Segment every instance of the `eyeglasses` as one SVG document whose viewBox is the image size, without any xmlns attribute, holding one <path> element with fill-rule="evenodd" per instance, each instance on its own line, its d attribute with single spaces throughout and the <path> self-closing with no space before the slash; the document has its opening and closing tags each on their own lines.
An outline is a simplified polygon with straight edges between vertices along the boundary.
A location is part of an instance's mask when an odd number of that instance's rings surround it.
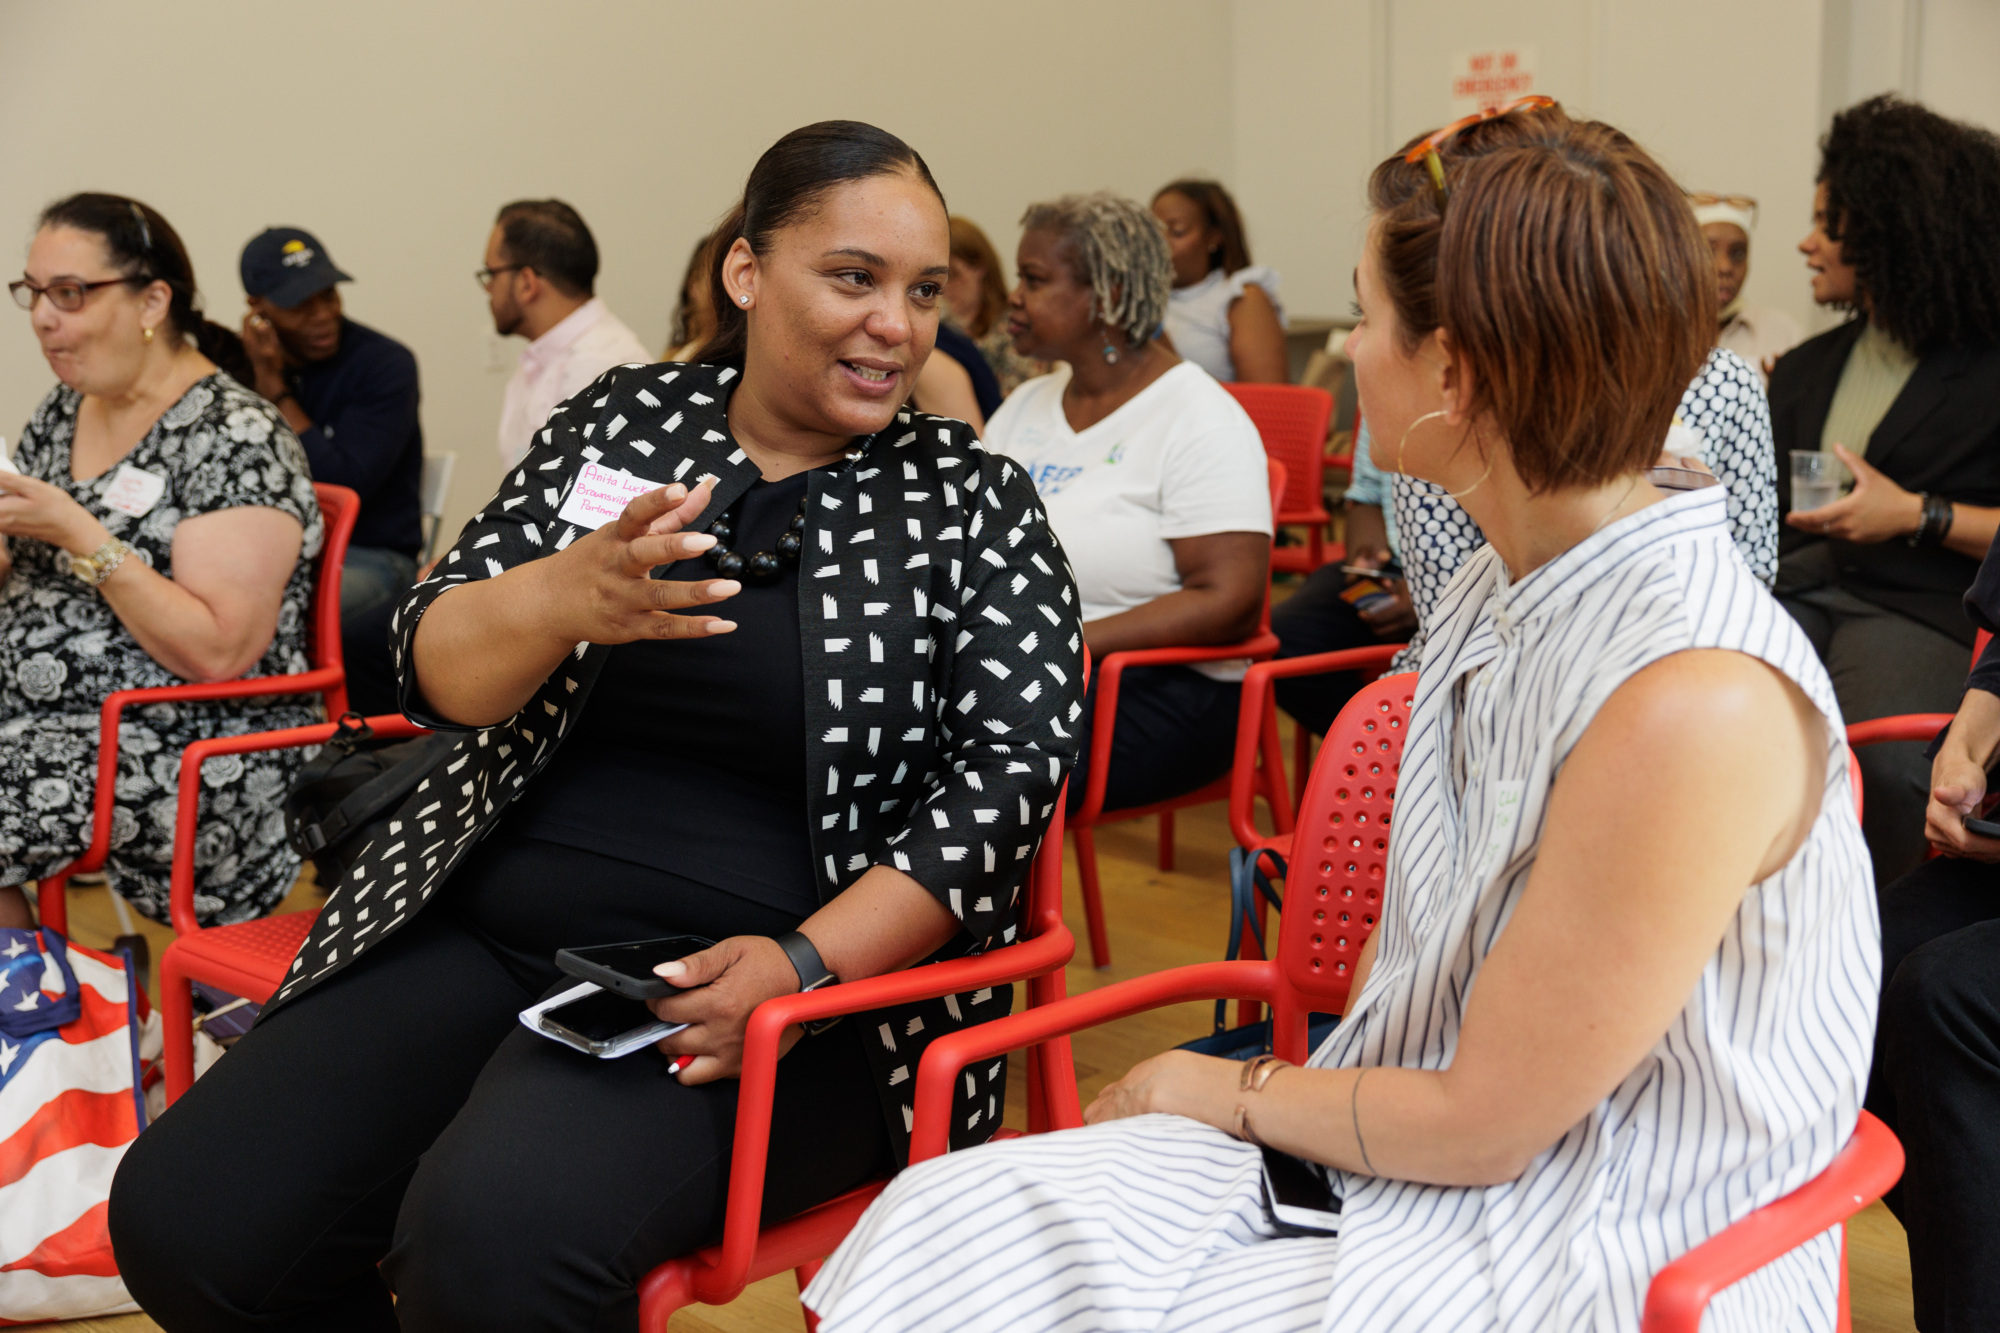
<svg viewBox="0 0 2000 1333">
<path fill-rule="evenodd" d="M 1438 194 L 1440 210 L 1449 197 L 1440 150 L 1461 132 L 1489 120 L 1498 119 L 1519 112 L 1552 108 L 1558 105 L 1555 99 L 1542 94 L 1530 94 L 1502 105 L 1468 115 L 1437 131 L 1409 150 L 1404 157 L 1406 163 L 1412 165 L 1425 164 Z"/>
<path fill-rule="evenodd" d="M 1725 195 L 1702 191 L 1687 191 L 1686 194 L 1692 206 L 1696 208 L 1723 205 L 1750 213 L 1753 224 L 1757 221 L 1759 206 L 1758 201 L 1753 197 L 1745 195 Z"/>
<path fill-rule="evenodd" d="M 153 279 L 141 275 L 90 282 L 60 281 L 43 288 L 25 280 L 12 281 L 7 287 L 16 304 L 25 310 L 32 311 L 37 297 L 46 295 L 57 310 L 68 313 L 80 310 L 91 292 L 100 288 L 125 284 L 150 283 Z"/>
<path fill-rule="evenodd" d="M 483 290 L 489 290 L 494 280 L 503 273 L 518 270 L 529 266 L 524 264 L 509 264 L 495 267 L 483 267 L 475 272 L 475 279 Z"/>
</svg>

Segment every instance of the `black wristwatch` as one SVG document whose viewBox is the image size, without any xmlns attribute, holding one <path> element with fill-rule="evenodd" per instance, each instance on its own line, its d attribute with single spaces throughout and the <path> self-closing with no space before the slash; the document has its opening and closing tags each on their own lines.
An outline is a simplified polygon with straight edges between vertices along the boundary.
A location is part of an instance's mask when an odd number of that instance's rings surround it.
<svg viewBox="0 0 2000 1333">
<path fill-rule="evenodd" d="M 784 951 L 798 975 L 801 994 L 838 983 L 839 978 L 827 969 L 816 948 L 808 937 L 796 930 L 774 938 L 775 942 Z M 829 1028 L 840 1021 L 839 1016 L 808 1022 L 802 1025 L 807 1034 L 815 1034 Z"/>
</svg>

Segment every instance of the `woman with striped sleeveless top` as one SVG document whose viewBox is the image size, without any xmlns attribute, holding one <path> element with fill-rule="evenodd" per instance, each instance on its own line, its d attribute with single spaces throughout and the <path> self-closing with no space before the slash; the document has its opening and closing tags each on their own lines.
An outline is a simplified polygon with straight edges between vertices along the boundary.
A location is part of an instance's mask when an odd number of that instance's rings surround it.
<svg viewBox="0 0 2000 1333">
<path fill-rule="evenodd" d="M 805 1294 L 827 1333 L 920 1329 L 1339 1330 L 1636 1329 L 1651 1276 L 1677 1256 L 1821 1172 L 1852 1132 L 1867 1072 L 1880 955 L 1873 885 L 1848 783 L 1838 706 L 1814 652 L 1732 545 L 1721 488 L 1663 493 L 1645 479 L 1678 399 L 1707 352 L 1716 298 L 1700 235 L 1679 189 L 1645 152 L 1607 125 L 1573 121 L 1546 99 L 1394 155 L 1371 178 L 1374 217 L 1356 281 L 1364 318 L 1349 342 L 1378 463 L 1451 491 L 1489 538 L 1443 593 L 1430 628 L 1399 782 L 1382 920 L 1363 954 L 1348 1015 L 1305 1067 L 1241 1065 L 1175 1051 L 1142 1063 L 1097 1098 L 1084 1129 L 973 1149 L 909 1170 L 883 1195 Z M 1841 1249 L 1827 1233 L 1720 1294 L 1706 1326 L 1718 1330 L 1832 1329 Z M 1260 1143 L 1323 1167 L 1339 1206 L 1338 1235 L 1283 1235 L 1262 1205 Z"/>
</svg>

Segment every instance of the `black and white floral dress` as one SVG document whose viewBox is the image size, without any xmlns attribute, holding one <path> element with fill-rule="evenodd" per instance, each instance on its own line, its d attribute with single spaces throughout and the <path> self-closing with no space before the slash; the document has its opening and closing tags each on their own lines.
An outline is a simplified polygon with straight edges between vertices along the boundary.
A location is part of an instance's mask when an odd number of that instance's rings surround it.
<svg viewBox="0 0 2000 1333">
<path fill-rule="evenodd" d="M 98 594 L 69 573 L 67 553 L 40 541 L 14 538 L 11 571 L 0 586 L 0 886 L 42 877 L 70 862 L 88 846 L 98 758 L 101 704 L 113 691 L 186 684 L 146 653 Z M 86 482 L 71 477 L 72 444 L 80 395 L 57 386 L 34 411 L 13 458 L 21 473 L 61 487 L 158 572 L 171 576 L 172 541 L 181 520 L 224 509 L 260 505 L 289 514 L 306 528 L 301 556 L 285 590 L 274 639 L 249 676 L 305 671 L 314 561 L 323 543 L 323 526 L 304 451 L 273 405 L 218 371 L 193 385 L 118 464 Z M 108 874 L 118 891 L 151 918 L 166 920 L 179 767 L 183 748 L 197 739 L 303 725 L 323 720 L 316 695 L 201 704 L 156 704 L 126 711 L 121 733 Z M 195 847 L 197 911 L 208 922 L 231 922 L 262 915 L 286 895 L 300 863 L 285 843 L 281 802 L 302 758 L 294 751 L 224 757 L 205 764 L 203 810 Z M 127 466 L 165 479 L 157 500 L 139 516 L 108 506 L 105 491 Z"/>
</svg>

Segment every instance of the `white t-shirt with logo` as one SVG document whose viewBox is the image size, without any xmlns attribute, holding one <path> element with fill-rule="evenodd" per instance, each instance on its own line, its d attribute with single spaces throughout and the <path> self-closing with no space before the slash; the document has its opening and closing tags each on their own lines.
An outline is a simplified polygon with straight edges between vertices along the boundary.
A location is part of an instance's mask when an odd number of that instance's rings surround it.
<svg viewBox="0 0 2000 1333">
<path fill-rule="evenodd" d="M 1129 610 L 1182 588 L 1169 540 L 1228 532 L 1273 532 L 1267 461 L 1257 429 L 1240 405 L 1203 369 L 1183 360 L 1106 418 L 1079 433 L 1070 428 L 1061 401 L 1071 374 L 1068 365 L 1019 386 L 989 421 L 984 441 L 988 449 L 1015 459 L 1027 469 L 1075 574 L 1085 623 Z M 1244 668 L 1240 661 L 1198 667 L 1216 680 L 1240 679 Z"/>
</svg>

